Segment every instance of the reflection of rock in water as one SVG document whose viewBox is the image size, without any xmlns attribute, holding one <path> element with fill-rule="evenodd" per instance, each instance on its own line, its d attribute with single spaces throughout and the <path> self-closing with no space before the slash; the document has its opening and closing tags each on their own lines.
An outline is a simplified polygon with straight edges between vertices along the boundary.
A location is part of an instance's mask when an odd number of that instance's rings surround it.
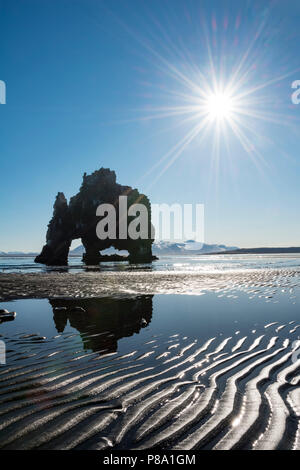
<svg viewBox="0 0 300 470">
<path fill-rule="evenodd" d="M 139 332 L 141 328 L 146 327 L 150 322 L 152 318 L 152 295 L 148 296 L 141 296 L 134 298 L 123 299 L 107 298 L 96 299 L 98 298 L 74 300 L 69 300 L 53 299 L 49 301 L 53 309 L 55 326 L 58 332 L 62 333 L 66 326 L 68 319 L 71 326 L 79 331 L 82 336 L 82 339 L 85 349 L 90 349 L 94 351 L 113 352 L 117 351 L 117 341 L 123 337 L 127 337 Z"/>
</svg>

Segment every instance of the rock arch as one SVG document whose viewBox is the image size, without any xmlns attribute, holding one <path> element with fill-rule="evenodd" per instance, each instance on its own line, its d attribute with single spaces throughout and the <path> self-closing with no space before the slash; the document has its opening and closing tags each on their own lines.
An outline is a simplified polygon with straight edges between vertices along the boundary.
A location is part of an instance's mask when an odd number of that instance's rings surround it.
<svg viewBox="0 0 300 470">
<path fill-rule="evenodd" d="M 73 239 L 81 239 L 85 252 L 82 259 L 85 263 L 91 265 L 98 264 L 101 260 L 101 250 L 112 247 L 121 250 L 127 250 L 129 254 L 128 259 L 133 262 L 149 262 L 156 258 L 152 255 L 151 220 L 151 208 L 149 198 L 129 186 L 124 186 L 117 183 L 115 172 L 108 169 L 102 168 L 89 175 L 84 172 L 82 184 L 78 193 L 70 199 L 69 204 L 63 192 L 58 192 L 53 208 L 53 216 L 48 225 L 45 244 L 40 254 L 35 258 L 35 262 L 50 265 L 64 266 L 68 264 L 68 256 L 71 243 Z M 101 240 L 97 237 L 96 228 L 99 219 L 96 215 L 96 209 L 101 204 L 108 203 L 113 204 L 119 215 L 119 196 L 127 196 L 128 207 L 135 203 L 146 205 L 148 213 L 148 238 L 133 240 L 129 238 L 123 239 L 118 238 L 114 240 L 109 239 Z M 119 233 L 118 218 L 117 216 L 117 233 Z M 128 217 L 128 225 L 130 222 L 130 217 Z"/>
</svg>

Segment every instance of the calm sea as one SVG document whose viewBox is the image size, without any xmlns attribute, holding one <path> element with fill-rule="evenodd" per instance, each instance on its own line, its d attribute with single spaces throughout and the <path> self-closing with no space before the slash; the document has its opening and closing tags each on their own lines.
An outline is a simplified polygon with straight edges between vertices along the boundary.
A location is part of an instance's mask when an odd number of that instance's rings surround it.
<svg viewBox="0 0 300 470">
<path fill-rule="evenodd" d="M 161 256 L 160 259 L 150 264 L 142 264 L 134 265 L 126 261 L 122 262 L 105 262 L 98 266 L 99 271 L 116 270 L 144 270 L 163 271 L 167 270 L 201 272 L 215 272 L 227 270 L 235 270 L 277 268 L 295 268 L 300 267 L 300 255 L 282 255 L 279 254 L 275 255 L 218 255 L 184 256 Z M 61 270 L 63 268 L 48 267 L 34 262 L 34 257 L 0 257 L 0 272 L 41 272 L 57 270 Z M 81 256 L 77 257 L 69 257 L 68 271 L 73 272 L 89 269 L 82 264 Z M 90 268 L 94 270 L 95 266 Z"/>
</svg>

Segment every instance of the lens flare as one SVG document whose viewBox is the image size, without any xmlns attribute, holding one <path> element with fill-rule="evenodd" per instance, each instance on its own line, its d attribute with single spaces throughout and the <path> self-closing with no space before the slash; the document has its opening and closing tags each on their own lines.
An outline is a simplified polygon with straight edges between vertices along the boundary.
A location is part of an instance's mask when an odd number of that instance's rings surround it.
<svg viewBox="0 0 300 470">
<path fill-rule="evenodd" d="M 217 189 L 221 158 L 228 163 L 225 171 L 234 170 L 234 159 L 246 156 L 252 161 L 261 176 L 265 178 L 267 165 L 263 150 L 266 146 L 273 146 L 275 150 L 285 156 L 285 152 L 274 141 L 275 130 L 271 135 L 269 126 L 287 126 L 296 134 L 299 129 L 299 120 L 290 112 L 289 101 L 281 101 L 287 98 L 280 90 L 280 86 L 300 68 L 291 71 L 290 66 L 281 67 L 279 75 L 273 75 L 272 62 L 266 58 L 265 47 L 269 42 L 272 31 L 271 8 L 245 35 L 240 27 L 241 15 L 229 24 L 226 16 L 222 27 L 218 27 L 214 16 L 211 22 L 206 18 L 205 14 L 201 15 L 201 28 L 189 18 L 195 28 L 190 49 L 187 42 L 179 41 L 161 25 L 156 35 L 148 39 L 126 27 L 126 31 L 141 45 L 151 67 L 151 73 L 156 70 L 155 81 L 145 80 L 144 69 L 142 82 L 147 88 L 144 98 L 149 98 L 149 104 L 138 110 L 134 109 L 134 118 L 125 121 L 148 121 L 160 119 L 167 122 L 167 129 L 158 132 L 173 131 L 174 140 L 169 149 L 142 175 L 142 179 L 149 179 L 148 191 L 162 176 L 184 153 L 193 142 L 206 150 L 202 154 L 197 151 L 197 158 L 209 158 L 211 163 L 209 179 L 216 179 L 215 187 Z M 163 30 L 163 40 L 158 32 Z M 230 150 L 234 146 L 235 151 Z"/>
</svg>

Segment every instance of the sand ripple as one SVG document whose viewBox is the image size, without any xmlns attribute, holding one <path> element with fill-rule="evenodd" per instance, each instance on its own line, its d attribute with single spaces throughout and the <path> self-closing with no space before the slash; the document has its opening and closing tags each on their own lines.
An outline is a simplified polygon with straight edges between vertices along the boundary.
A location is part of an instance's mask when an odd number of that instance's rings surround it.
<svg viewBox="0 0 300 470">
<path fill-rule="evenodd" d="M 7 449 L 145 449 L 156 447 L 166 449 L 266 449 L 281 448 L 299 449 L 299 419 L 300 401 L 299 386 L 299 361 L 292 362 L 294 340 L 297 333 L 273 323 L 245 336 L 235 332 L 226 338 L 219 336 L 209 338 L 201 344 L 194 338 L 183 337 L 179 334 L 168 337 L 154 336 L 138 348 L 125 354 L 83 351 L 74 347 L 74 334 L 61 334 L 49 339 L 35 335 L 18 334 L 5 339 L 8 351 L 8 366 L 0 370 L 0 448 Z"/>
</svg>

